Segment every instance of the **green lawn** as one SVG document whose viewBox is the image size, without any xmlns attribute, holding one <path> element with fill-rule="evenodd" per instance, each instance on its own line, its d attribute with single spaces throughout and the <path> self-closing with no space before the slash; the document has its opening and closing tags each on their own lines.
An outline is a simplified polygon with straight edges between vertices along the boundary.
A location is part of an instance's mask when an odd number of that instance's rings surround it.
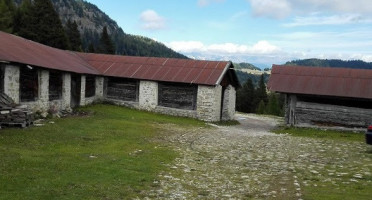
<svg viewBox="0 0 372 200">
<path fill-rule="evenodd" d="M 160 127 L 164 123 L 171 123 L 186 126 L 204 125 L 200 121 L 183 118 L 178 118 L 138 111 L 110 105 L 95 105 L 80 109 L 94 114 L 81 117 L 71 117 L 59 119 L 53 119 L 54 124 L 48 123 L 42 127 L 34 127 L 23 129 L 6 129 L 0 130 L 0 199 L 123 199 L 141 197 L 141 191 L 148 189 L 161 171 L 167 169 L 166 165 L 172 162 L 177 155 L 172 148 L 158 142 L 157 138 L 163 134 Z"/>
</svg>

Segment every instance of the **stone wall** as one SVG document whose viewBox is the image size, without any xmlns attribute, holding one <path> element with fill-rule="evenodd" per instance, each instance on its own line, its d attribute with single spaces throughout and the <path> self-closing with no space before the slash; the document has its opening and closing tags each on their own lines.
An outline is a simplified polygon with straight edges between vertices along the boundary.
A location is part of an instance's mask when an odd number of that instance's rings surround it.
<svg viewBox="0 0 372 200">
<path fill-rule="evenodd" d="M 220 121 L 221 117 L 221 106 L 222 90 L 222 86 L 218 85 L 219 86 L 207 86 L 199 85 L 198 89 L 197 104 L 197 118 L 206 121 Z"/>
<path fill-rule="evenodd" d="M 230 85 L 225 89 L 224 94 L 223 102 L 222 115 L 222 120 L 224 121 L 233 120 L 234 118 L 235 113 L 236 95 L 236 91 L 234 87 Z"/>
<path fill-rule="evenodd" d="M 79 105 L 82 106 L 86 105 L 87 104 L 85 94 L 85 88 L 86 84 L 85 79 L 86 81 L 86 77 L 85 75 L 81 75 L 81 81 L 80 96 L 80 101 Z M 89 104 L 92 100 L 93 101 L 93 99 L 91 100 L 92 99 L 87 98 Z"/>
<path fill-rule="evenodd" d="M 5 66 L 4 75 L 4 93 L 6 94 L 14 100 L 14 102 L 18 104 L 20 101 L 20 96 L 19 92 L 20 86 L 20 68 L 19 66 L 7 65 Z"/>
<path fill-rule="evenodd" d="M 86 79 L 85 75 L 81 75 L 80 104 L 81 106 L 89 104 L 97 100 L 104 100 L 109 101 L 115 104 L 143 110 L 151 111 L 169 115 L 196 118 L 206 121 L 220 121 L 222 112 L 222 120 L 232 120 L 235 112 L 235 90 L 231 85 L 224 90 L 223 109 L 221 104 L 222 94 L 222 86 L 207 86 L 199 85 L 197 91 L 196 110 L 189 110 L 176 108 L 172 108 L 165 106 L 159 106 L 159 95 L 158 97 L 159 87 L 158 82 L 150 81 L 139 81 L 139 95 L 138 102 L 124 101 L 109 99 L 105 97 L 105 84 L 104 77 L 96 77 L 96 93 L 94 97 L 85 98 L 85 93 Z M 27 105 L 31 109 L 35 111 L 40 111 L 45 113 L 52 110 L 71 110 L 71 73 L 64 72 L 62 75 L 62 97 L 58 100 L 49 101 L 49 71 L 45 69 L 38 69 L 38 82 L 39 86 L 37 100 L 30 102 L 21 102 L 21 104 Z M 20 103 L 20 71 L 20 67 L 26 66 L 6 65 L 4 71 L 4 92 L 12 98 L 16 103 Z"/>
<path fill-rule="evenodd" d="M 158 104 L 158 83 L 153 81 L 140 81 L 139 98 L 139 108 L 143 110 L 152 111 L 155 109 Z"/>
<path fill-rule="evenodd" d="M 69 73 L 63 73 L 62 78 L 63 82 L 62 85 L 62 100 L 61 109 L 64 110 L 70 110 L 71 108 L 71 74 Z"/>
</svg>

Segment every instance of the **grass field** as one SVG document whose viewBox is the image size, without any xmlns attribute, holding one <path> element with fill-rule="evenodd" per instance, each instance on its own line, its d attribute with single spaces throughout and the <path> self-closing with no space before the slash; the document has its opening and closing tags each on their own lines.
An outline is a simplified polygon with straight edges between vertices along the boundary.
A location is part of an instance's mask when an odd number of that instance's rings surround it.
<svg viewBox="0 0 372 200">
<path fill-rule="evenodd" d="M 92 114 L 85 116 L 78 116 L 59 119 L 54 119 L 54 123 L 47 123 L 42 127 L 34 127 L 23 129 L 5 129 L 0 131 L 0 199 L 125 199 L 137 197 L 141 197 L 141 191 L 149 188 L 159 172 L 165 169 L 167 164 L 171 163 L 177 155 L 172 148 L 157 142 L 156 138 L 162 135 L 159 124 L 166 123 L 171 123 L 183 126 L 200 126 L 204 124 L 196 120 L 171 117 L 144 112 L 108 105 L 93 105 L 79 110 Z"/>
</svg>

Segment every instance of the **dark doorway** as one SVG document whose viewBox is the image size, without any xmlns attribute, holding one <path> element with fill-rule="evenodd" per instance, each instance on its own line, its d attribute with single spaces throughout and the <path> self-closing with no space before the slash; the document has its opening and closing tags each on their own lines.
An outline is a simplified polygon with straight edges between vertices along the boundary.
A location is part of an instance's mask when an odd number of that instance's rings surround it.
<svg viewBox="0 0 372 200">
<path fill-rule="evenodd" d="M 72 108 L 76 107 L 80 105 L 81 91 L 81 75 L 76 74 L 72 74 L 71 77 L 71 104 L 70 104 Z"/>
</svg>

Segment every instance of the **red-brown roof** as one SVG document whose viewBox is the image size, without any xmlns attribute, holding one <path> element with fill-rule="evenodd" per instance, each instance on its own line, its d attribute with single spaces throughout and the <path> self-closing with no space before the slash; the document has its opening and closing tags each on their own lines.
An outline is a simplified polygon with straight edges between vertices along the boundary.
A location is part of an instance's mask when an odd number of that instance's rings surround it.
<svg viewBox="0 0 372 200">
<path fill-rule="evenodd" d="M 186 59 L 166 58 L 144 57 L 110 55 L 83 53 L 77 53 L 92 66 L 96 68 L 102 75 L 138 79 L 172 82 L 186 83 L 210 85 L 216 85 L 220 83 L 222 79 L 222 77 L 232 65 L 232 62 L 220 61 L 206 61 Z"/>
<path fill-rule="evenodd" d="M 95 54 L 81 53 L 57 49 L 16 36 L 6 33 L 0 31 L 0 61 L 13 62 L 27 64 L 52 69 L 85 74 L 89 74 L 129 78 L 147 80 L 209 85 L 217 85 L 221 83 L 223 77 L 227 74 L 231 80 L 231 84 L 236 87 L 240 86 L 231 62 L 221 61 L 206 61 L 186 59 L 165 58 L 145 57 L 123 56 L 115 55 Z"/>
<path fill-rule="evenodd" d="M 293 66 L 283 66 L 273 65 L 271 75 L 268 84 L 268 88 L 272 91 L 284 93 L 302 94 L 321 95 L 343 97 L 361 98 L 372 99 L 372 70 L 364 69 L 335 68 L 315 67 Z"/>
<path fill-rule="evenodd" d="M 4 61 L 20 63 L 26 64 L 53 69 L 71 72 L 86 74 L 98 74 L 98 71 L 94 68 L 90 66 L 87 62 L 83 60 L 73 52 L 67 51 L 62 50 L 54 48 L 38 43 L 13 35 L 5 33 L 0 31 L 0 61 Z"/>
</svg>

